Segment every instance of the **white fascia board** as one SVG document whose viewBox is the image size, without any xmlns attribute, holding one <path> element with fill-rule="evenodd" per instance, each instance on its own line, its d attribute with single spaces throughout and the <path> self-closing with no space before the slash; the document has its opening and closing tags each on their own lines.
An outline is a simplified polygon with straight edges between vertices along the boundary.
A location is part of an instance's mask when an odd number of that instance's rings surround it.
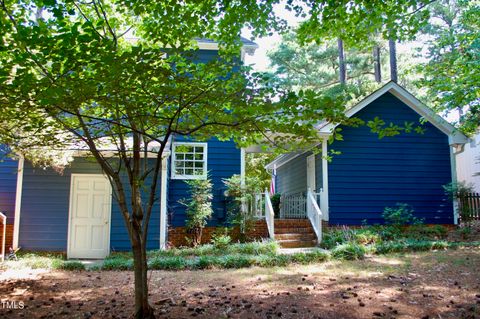
<svg viewBox="0 0 480 319">
<path fill-rule="evenodd" d="M 218 43 L 214 42 L 205 42 L 197 41 L 198 48 L 202 50 L 219 50 L 219 46 Z M 242 46 L 242 50 L 246 50 L 244 51 L 249 54 L 254 54 L 255 50 L 259 48 L 258 44 L 243 44 Z"/>
<path fill-rule="evenodd" d="M 91 157 L 92 155 L 90 151 L 88 150 L 74 150 L 73 157 Z M 118 155 L 118 151 L 111 151 L 101 150 L 100 153 L 105 157 L 117 157 Z M 147 158 L 157 158 L 157 153 L 155 152 L 149 151 L 147 154 Z M 165 158 L 170 156 L 170 151 L 168 150 L 164 150 L 161 158 Z M 143 150 L 142 153 L 143 155 Z"/>
</svg>

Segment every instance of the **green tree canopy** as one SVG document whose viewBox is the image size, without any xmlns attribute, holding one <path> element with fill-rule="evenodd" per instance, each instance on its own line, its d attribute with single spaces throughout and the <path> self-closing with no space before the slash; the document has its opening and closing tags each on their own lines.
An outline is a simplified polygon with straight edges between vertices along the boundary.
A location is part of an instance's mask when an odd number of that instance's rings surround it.
<svg viewBox="0 0 480 319">
<path fill-rule="evenodd" d="M 460 128 L 469 133 L 475 132 L 480 125 L 480 18 L 480 1 L 448 0 L 442 0 L 431 5 L 432 18 L 430 22 L 422 31 L 429 37 L 427 42 L 428 48 L 427 56 L 428 61 L 417 68 L 418 72 L 422 74 L 422 78 L 417 85 L 428 88 L 428 97 L 437 111 L 442 112 L 461 111 Z"/>
</svg>

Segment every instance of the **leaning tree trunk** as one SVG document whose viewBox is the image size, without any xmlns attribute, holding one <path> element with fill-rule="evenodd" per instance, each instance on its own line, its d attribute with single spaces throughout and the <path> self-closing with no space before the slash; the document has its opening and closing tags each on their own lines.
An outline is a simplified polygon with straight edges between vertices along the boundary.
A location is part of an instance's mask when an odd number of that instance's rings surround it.
<svg viewBox="0 0 480 319">
<path fill-rule="evenodd" d="M 341 84 L 346 84 L 346 71 L 345 60 L 344 51 L 343 40 L 339 38 L 338 39 L 338 45 L 339 65 L 339 79 Z"/>
<path fill-rule="evenodd" d="M 375 80 L 377 83 L 381 83 L 382 79 L 381 78 L 381 65 L 380 52 L 380 48 L 378 45 L 373 48 L 374 69 Z"/>
<path fill-rule="evenodd" d="M 396 45 L 395 41 L 391 37 L 389 40 L 390 64 L 391 80 L 391 81 L 396 82 L 398 82 L 398 77 L 397 62 Z"/>
</svg>

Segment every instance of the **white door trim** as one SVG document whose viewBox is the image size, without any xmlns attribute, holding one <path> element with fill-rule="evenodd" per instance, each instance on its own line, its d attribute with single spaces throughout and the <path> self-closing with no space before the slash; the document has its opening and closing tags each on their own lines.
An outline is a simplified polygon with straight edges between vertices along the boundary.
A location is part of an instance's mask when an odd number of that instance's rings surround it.
<svg viewBox="0 0 480 319">
<path fill-rule="evenodd" d="M 107 253 L 105 257 L 110 254 L 110 243 L 111 221 L 112 194 L 111 185 L 109 179 L 105 175 L 101 174 L 71 174 L 70 188 L 69 203 L 69 207 L 67 231 L 67 258 L 71 258 L 72 251 L 71 250 L 71 237 L 72 233 L 71 228 L 72 224 L 71 222 L 72 218 L 72 214 L 73 206 L 72 208 L 73 200 L 73 195 L 74 183 L 75 177 L 101 177 L 105 179 L 109 188 L 108 208 L 108 225 L 106 234 L 107 238 Z M 79 258 L 78 256 L 74 258 Z"/>
<path fill-rule="evenodd" d="M 316 171 L 315 164 L 316 166 L 315 159 L 315 154 L 311 154 L 313 155 L 309 155 L 306 159 L 307 163 L 307 191 L 309 187 L 312 191 L 316 191 Z M 309 184 L 311 180 L 313 184 Z"/>
</svg>

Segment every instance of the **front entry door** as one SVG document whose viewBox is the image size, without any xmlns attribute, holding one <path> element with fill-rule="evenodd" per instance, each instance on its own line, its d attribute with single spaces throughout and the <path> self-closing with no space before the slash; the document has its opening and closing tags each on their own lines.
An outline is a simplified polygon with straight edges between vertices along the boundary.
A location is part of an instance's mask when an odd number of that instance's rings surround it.
<svg viewBox="0 0 480 319">
<path fill-rule="evenodd" d="M 108 179 L 102 175 L 72 174 L 71 181 L 69 223 L 68 258 L 89 258 L 96 259 L 105 258 L 109 253 L 111 205 L 111 187 Z"/>
<path fill-rule="evenodd" d="M 316 189 L 316 179 L 315 174 L 316 176 L 315 167 L 315 155 L 311 155 L 307 157 L 307 190 L 310 189 L 313 191 L 317 190 Z"/>
</svg>

